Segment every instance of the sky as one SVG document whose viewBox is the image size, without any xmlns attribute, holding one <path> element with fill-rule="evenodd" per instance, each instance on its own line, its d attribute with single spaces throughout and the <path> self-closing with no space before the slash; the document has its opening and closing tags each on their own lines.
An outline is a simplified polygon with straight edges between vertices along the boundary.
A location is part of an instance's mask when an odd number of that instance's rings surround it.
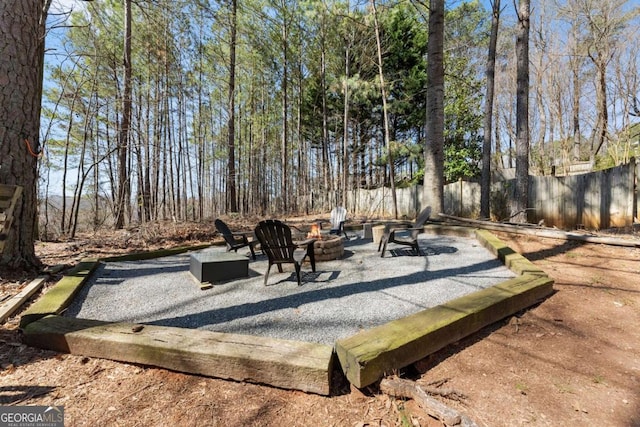
<svg viewBox="0 0 640 427">
<path fill-rule="evenodd" d="M 51 28 L 52 21 L 56 25 L 61 25 L 65 15 L 59 15 L 72 11 L 76 11 L 85 6 L 83 1 L 77 0 L 52 0 L 48 15 L 48 27 Z M 60 60 L 61 48 L 59 41 L 61 30 L 52 29 L 47 35 L 46 44 L 45 63 L 49 63 L 52 61 Z M 62 181 L 61 174 L 55 171 L 51 171 L 49 178 L 49 190 L 51 194 L 62 194 Z M 48 83 L 45 75 L 44 84 Z M 44 125 L 44 121 L 41 123 Z"/>
<path fill-rule="evenodd" d="M 82 7 L 84 2 L 79 0 L 53 0 L 50 9 L 50 13 L 57 13 L 61 12 L 70 11 L 73 7 L 73 10 L 77 10 L 77 8 Z"/>
</svg>

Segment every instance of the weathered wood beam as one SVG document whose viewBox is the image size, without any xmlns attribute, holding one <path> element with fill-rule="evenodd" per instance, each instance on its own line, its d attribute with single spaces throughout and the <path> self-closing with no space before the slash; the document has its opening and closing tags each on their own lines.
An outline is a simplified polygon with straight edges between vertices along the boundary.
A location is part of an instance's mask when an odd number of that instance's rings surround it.
<svg viewBox="0 0 640 427">
<path fill-rule="evenodd" d="M 123 323 L 112 323 L 93 320 L 68 318 L 57 316 L 48 316 L 28 324 L 23 330 L 25 342 L 30 345 L 56 351 L 133 363 L 155 366 L 182 372 L 234 380 L 268 384 L 277 387 L 326 395 L 330 395 L 333 364 L 333 350 L 331 346 L 311 343 L 244 335 L 220 333 L 208 331 Z"/>
<path fill-rule="evenodd" d="M 503 242 L 496 236 L 488 231 L 484 230 L 476 230 L 476 239 L 488 250 L 502 261 L 507 268 L 519 275 L 528 274 L 542 276 L 546 275 L 546 273 L 522 255 L 512 249 Z"/>
<path fill-rule="evenodd" d="M 68 306 L 95 269 L 99 265 L 99 261 L 95 259 L 84 259 L 72 270 L 52 287 L 23 313 L 20 322 L 20 327 L 22 328 L 34 321 L 51 314 L 59 314 Z"/>
<path fill-rule="evenodd" d="M 49 275 L 42 275 L 33 280 L 18 293 L 3 303 L 0 307 L 0 323 L 2 323 L 10 316 L 26 301 L 37 291 L 41 288 L 45 281 L 48 279 Z"/>
<path fill-rule="evenodd" d="M 435 224 L 426 224 L 424 228 L 425 233 L 440 235 L 451 235 L 470 238 L 475 238 L 488 250 L 505 264 L 505 266 L 518 275 L 526 274 L 541 275 L 545 275 L 545 272 L 523 256 L 509 247 L 496 236 L 489 231 L 475 227 L 465 225 Z"/>
<path fill-rule="evenodd" d="M 575 232 L 570 232 L 561 230 L 542 227 L 532 224 L 522 224 L 522 225 L 498 223 L 487 221 L 477 220 L 452 216 L 440 213 L 442 218 L 473 226 L 487 230 L 499 231 L 530 235 L 541 237 L 565 240 L 572 240 L 585 242 L 630 247 L 640 247 L 640 239 L 624 239 L 612 237 L 599 236 Z"/>
<path fill-rule="evenodd" d="M 526 274 L 491 287 L 456 299 L 449 302 L 359 333 L 353 336 L 336 341 L 335 347 L 338 358 L 348 380 L 358 388 L 367 386 L 398 369 L 415 362 L 495 322 L 533 305 L 553 293 L 553 280 L 548 277 Z"/>
<path fill-rule="evenodd" d="M 13 222 L 13 212 L 18 200 L 22 193 L 22 186 L 0 185 L 0 254 L 4 252 L 5 244 L 7 238 Z"/>
<path fill-rule="evenodd" d="M 0 184 L 0 198 L 4 199 L 5 198 L 11 198 L 14 194 L 16 190 L 16 186 L 12 185 Z"/>
</svg>

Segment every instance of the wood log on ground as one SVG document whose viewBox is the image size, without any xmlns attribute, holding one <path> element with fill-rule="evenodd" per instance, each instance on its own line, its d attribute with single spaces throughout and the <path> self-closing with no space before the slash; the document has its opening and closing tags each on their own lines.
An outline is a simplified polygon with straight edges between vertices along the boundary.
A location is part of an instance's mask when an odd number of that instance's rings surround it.
<svg viewBox="0 0 640 427">
<path fill-rule="evenodd" d="M 458 426 L 467 427 L 478 426 L 470 418 L 465 415 L 433 398 L 413 381 L 406 380 L 398 378 L 384 378 L 380 384 L 380 390 L 389 395 L 395 397 L 412 398 L 431 416 L 441 421 L 447 426 Z"/>
<path fill-rule="evenodd" d="M 46 274 L 37 277 L 26 286 L 22 290 L 0 306 L 0 324 L 5 322 L 4 321 L 8 318 L 36 292 L 40 289 L 49 277 L 50 275 Z"/>
<path fill-rule="evenodd" d="M 595 243 L 619 246 L 634 247 L 640 247 L 640 239 L 624 239 L 612 237 L 608 237 L 576 232 L 571 232 L 543 227 L 531 224 L 525 224 L 519 225 L 511 223 L 507 224 L 488 221 L 470 219 L 453 216 L 440 213 L 439 215 L 445 219 L 488 230 L 509 232 L 556 239 L 581 241 L 589 243 Z"/>
</svg>

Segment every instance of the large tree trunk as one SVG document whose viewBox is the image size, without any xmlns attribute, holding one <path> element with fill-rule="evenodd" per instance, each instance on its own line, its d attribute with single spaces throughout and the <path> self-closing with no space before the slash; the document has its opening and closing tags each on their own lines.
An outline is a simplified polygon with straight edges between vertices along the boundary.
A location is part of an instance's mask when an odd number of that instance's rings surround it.
<svg viewBox="0 0 640 427">
<path fill-rule="evenodd" d="M 529 157 L 529 125 L 528 120 L 529 108 L 528 104 L 529 88 L 529 34 L 530 0 L 519 0 L 518 9 L 518 22 L 516 46 L 517 76 L 516 121 L 516 180 L 514 204 L 511 209 L 512 219 L 517 222 L 527 222 L 528 195 Z"/>
<path fill-rule="evenodd" d="M 577 32 L 574 25 L 572 29 L 573 35 L 572 48 L 573 54 L 570 60 L 572 76 L 573 93 L 572 108 L 572 120 L 573 141 L 572 160 L 577 163 L 580 159 L 581 130 L 580 127 L 580 100 L 582 92 L 582 85 L 580 77 L 580 69 L 582 65 L 582 60 L 578 55 L 579 52 Z"/>
<path fill-rule="evenodd" d="M 598 82 L 596 86 L 597 90 L 597 97 L 596 95 L 598 116 L 597 123 L 597 145 L 594 151 L 592 149 L 592 161 L 593 161 L 606 141 L 608 132 L 608 120 L 607 97 L 607 85 L 606 72 L 607 66 L 606 62 L 602 61 L 602 58 L 598 58 L 598 61 L 595 61 L 597 70 Z"/>
<path fill-rule="evenodd" d="M 237 11 L 237 4 L 236 0 L 231 0 L 230 32 L 229 71 L 228 102 L 229 111 L 228 126 L 228 154 L 227 207 L 230 212 L 238 212 L 236 181 L 235 152 L 235 80 L 236 58 L 236 33 Z"/>
<path fill-rule="evenodd" d="M 281 207 L 283 213 L 289 213 L 289 208 L 288 201 L 289 197 L 288 193 L 289 169 L 288 165 L 289 161 L 288 144 L 289 133 L 288 128 L 288 75 L 288 53 L 289 49 L 288 44 L 288 19 L 285 1 L 282 6 L 283 15 L 282 30 L 282 51 L 283 55 L 282 72 L 282 81 L 281 85 L 282 95 L 282 118 L 281 141 L 281 169 L 282 173 L 281 192 Z"/>
<path fill-rule="evenodd" d="M 444 39 L 444 0 L 430 0 L 429 17 L 428 62 L 427 112 L 425 137 L 425 148 L 424 152 L 425 162 L 423 208 L 430 205 L 435 214 L 444 213 L 444 131 L 444 63 L 443 59 Z"/>
<path fill-rule="evenodd" d="M 383 108 L 384 134 L 385 145 L 387 149 L 387 154 L 389 170 L 389 177 L 391 189 L 394 219 L 398 219 L 397 201 L 395 185 L 395 176 L 393 154 L 391 148 L 387 101 L 387 96 L 383 71 L 382 54 L 382 49 L 375 0 L 371 0 L 373 12 L 375 28 L 377 49 L 379 78 L 381 87 L 381 92 Z"/>
<path fill-rule="evenodd" d="M 343 160 L 342 183 L 342 206 L 347 207 L 347 194 L 349 170 L 348 141 L 349 129 L 349 87 L 350 65 L 350 61 L 349 57 L 350 53 L 350 42 L 347 41 L 345 49 L 345 68 L 344 91 L 343 122 Z"/>
<path fill-rule="evenodd" d="M 131 77 L 132 73 L 131 54 L 131 0 L 125 0 L 125 14 L 124 19 L 125 25 L 124 48 L 124 79 L 123 108 L 122 117 L 118 140 L 118 193 L 116 211 L 115 227 L 119 229 L 124 227 L 124 223 L 126 210 L 129 202 L 130 188 L 128 161 L 128 152 L 132 102 L 131 97 Z"/>
<path fill-rule="evenodd" d="M 331 181 L 329 163 L 329 140 L 327 96 L 327 85 L 326 42 L 326 22 L 325 15 L 323 12 L 320 30 L 321 32 L 320 38 L 321 60 L 321 74 L 322 106 L 322 172 L 324 191 L 326 196 L 333 192 L 333 187 Z M 330 197 L 325 197 L 322 206 L 323 210 L 329 210 L 332 204 Z"/>
<path fill-rule="evenodd" d="M 44 56 L 45 28 L 49 0 L 1 0 L 0 6 L 0 87 L 0 184 L 18 185 L 23 187 L 22 195 L 13 213 L 14 217 L 13 224 L 5 242 L 4 253 L 0 254 L 0 265 L 22 268 L 37 266 L 39 262 L 35 254 L 34 243 L 37 237 L 37 163 L 40 146 L 39 136 Z"/>
<path fill-rule="evenodd" d="M 482 159 L 481 194 L 481 206 L 480 217 L 485 218 L 490 218 L 490 198 L 491 176 L 491 148 L 492 142 L 494 90 L 495 84 L 495 73 L 496 51 L 500 13 L 500 0 L 494 0 L 492 3 L 492 21 L 486 70 L 486 96 L 484 110 L 484 129 Z"/>
</svg>

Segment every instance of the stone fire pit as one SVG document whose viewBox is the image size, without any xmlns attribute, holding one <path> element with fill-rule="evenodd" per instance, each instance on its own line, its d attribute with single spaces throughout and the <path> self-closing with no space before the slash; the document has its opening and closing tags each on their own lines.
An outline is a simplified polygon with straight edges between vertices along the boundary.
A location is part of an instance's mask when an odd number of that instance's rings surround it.
<svg viewBox="0 0 640 427">
<path fill-rule="evenodd" d="M 336 235 L 323 235 L 314 242 L 314 253 L 316 262 L 328 261 L 341 258 L 344 253 L 344 246 L 343 237 Z"/>
</svg>

